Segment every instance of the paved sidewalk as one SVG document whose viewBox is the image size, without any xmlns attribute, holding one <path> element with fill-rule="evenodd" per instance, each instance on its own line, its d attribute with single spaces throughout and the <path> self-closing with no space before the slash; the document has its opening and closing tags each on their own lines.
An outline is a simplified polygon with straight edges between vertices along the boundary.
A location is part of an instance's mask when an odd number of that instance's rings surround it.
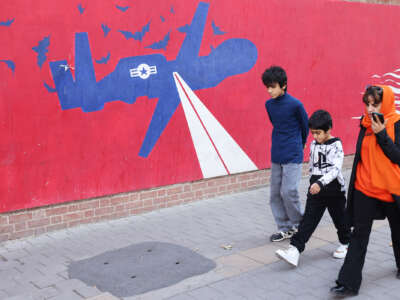
<svg viewBox="0 0 400 300">
<path fill-rule="evenodd" d="M 277 230 L 268 204 L 269 194 L 269 187 L 211 199 L 118 220 L 86 225 L 43 235 L 38 237 L 0 243 L 0 299 L 65 299 L 69 300 L 80 299 L 102 300 L 121 299 L 114 295 L 78 280 L 68 278 L 68 268 L 71 263 L 137 244 L 152 241 L 175 244 L 189 249 L 215 262 L 216 267 L 207 273 L 188 278 L 169 286 L 142 294 L 123 298 L 131 300 L 164 299 L 176 300 L 233 299 L 292 299 L 330 299 L 329 288 L 333 285 L 342 261 L 332 258 L 331 254 L 337 246 L 337 238 L 327 212 L 324 217 L 319 228 L 307 245 L 306 251 L 301 255 L 299 266 L 294 268 L 276 258 L 274 252 L 279 247 L 286 247 L 289 242 L 269 243 L 269 236 Z M 390 241 L 390 231 L 386 221 L 375 222 L 364 269 L 364 277 L 359 296 L 351 299 L 400 299 L 400 280 L 395 278 L 395 264 Z M 301 186 L 301 196 L 304 204 L 307 179 L 303 178 Z M 349 177 L 349 170 L 344 174 Z"/>
</svg>

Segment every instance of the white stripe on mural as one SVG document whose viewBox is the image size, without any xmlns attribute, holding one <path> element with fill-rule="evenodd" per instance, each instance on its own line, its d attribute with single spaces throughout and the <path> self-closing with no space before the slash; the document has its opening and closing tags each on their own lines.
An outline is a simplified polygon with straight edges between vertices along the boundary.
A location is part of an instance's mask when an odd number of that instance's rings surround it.
<svg viewBox="0 0 400 300">
<path fill-rule="evenodd" d="M 206 107 L 176 71 L 173 74 L 189 128 L 200 165 L 204 178 L 242 172 L 246 171 L 257 170 L 257 167 Z"/>
</svg>

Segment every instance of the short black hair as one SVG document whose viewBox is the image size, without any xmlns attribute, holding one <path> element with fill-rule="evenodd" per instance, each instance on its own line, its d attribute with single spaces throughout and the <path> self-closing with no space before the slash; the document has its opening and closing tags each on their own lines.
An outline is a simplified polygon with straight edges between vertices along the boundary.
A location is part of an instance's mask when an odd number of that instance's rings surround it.
<svg viewBox="0 0 400 300">
<path fill-rule="evenodd" d="M 287 89 L 287 76 L 285 71 L 282 67 L 278 66 L 272 66 L 267 69 L 266 69 L 262 75 L 262 80 L 265 86 L 267 87 L 271 86 L 277 82 L 282 89 L 285 85 L 285 92 Z"/>
<path fill-rule="evenodd" d="M 332 128 L 332 120 L 331 116 L 328 111 L 322 110 L 316 110 L 310 117 L 308 123 L 310 129 L 327 131 Z"/>
<path fill-rule="evenodd" d="M 371 96 L 374 100 L 374 104 L 378 104 L 382 102 L 383 98 L 383 88 L 379 86 L 367 86 L 362 98 L 363 102 L 367 105 L 369 104 L 369 96 Z"/>
</svg>

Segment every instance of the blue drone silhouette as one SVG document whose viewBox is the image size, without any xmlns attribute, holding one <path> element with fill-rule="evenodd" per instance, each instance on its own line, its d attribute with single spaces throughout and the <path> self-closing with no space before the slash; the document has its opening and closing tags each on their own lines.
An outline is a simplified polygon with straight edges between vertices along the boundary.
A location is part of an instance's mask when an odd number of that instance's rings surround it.
<svg viewBox="0 0 400 300">
<path fill-rule="evenodd" d="M 114 71 L 97 82 L 87 33 L 75 33 L 75 81 L 66 60 L 50 62 L 50 68 L 62 110 L 81 107 L 84 112 L 91 112 L 103 109 L 104 103 L 118 100 L 131 104 L 135 102 L 137 97 L 144 96 L 151 98 L 158 98 L 157 104 L 139 152 L 139 156 L 148 157 L 155 145 L 180 103 L 180 100 L 172 72 L 178 72 L 190 87 L 194 90 L 209 88 L 216 86 L 227 77 L 246 72 L 253 67 L 257 59 L 257 48 L 250 40 L 237 38 L 225 40 L 206 56 L 198 56 L 202 40 L 209 7 L 208 3 L 200 2 L 191 23 L 185 31 L 186 35 L 180 50 L 175 60 L 169 61 L 162 54 L 155 54 L 129 57 L 120 59 Z"/>
</svg>

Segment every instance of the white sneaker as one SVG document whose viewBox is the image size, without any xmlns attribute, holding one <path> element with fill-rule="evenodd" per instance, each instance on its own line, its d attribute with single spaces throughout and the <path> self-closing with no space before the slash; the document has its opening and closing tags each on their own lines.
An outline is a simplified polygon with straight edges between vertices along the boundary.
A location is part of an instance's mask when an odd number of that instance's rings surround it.
<svg viewBox="0 0 400 300">
<path fill-rule="evenodd" d="M 341 259 L 345 258 L 348 250 L 348 244 L 340 244 L 340 245 L 333 253 L 333 257 L 336 258 Z"/>
<path fill-rule="evenodd" d="M 296 267 L 297 267 L 299 259 L 300 254 L 297 248 L 291 245 L 287 248 L 289 249 L 284 250 L 280 249 L 275 252 L 278 257 L 284 260 L 290 264 Z"/>
</svg>

